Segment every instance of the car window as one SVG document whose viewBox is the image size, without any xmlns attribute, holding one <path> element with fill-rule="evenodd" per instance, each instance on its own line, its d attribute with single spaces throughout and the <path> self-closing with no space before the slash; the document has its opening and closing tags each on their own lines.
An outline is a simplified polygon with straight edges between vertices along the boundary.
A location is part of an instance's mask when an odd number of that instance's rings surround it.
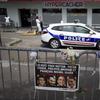
<svg viewBox="0 0 100 100">
<path fill-rule="evenodd" d="M 76 29 L 73 31 L 80 33 L 84 33 L 89 34 L 90 30 L 84 27 L 80 26 L 75 26 L 74 28 Z"/>
<path fill-rule="evenodd" d="M 67 26 L 62 26 L 62 30 L 68 32 L 73 32 L 73 26 L 69 25 L 65 25 Z"/>
<path fill-rule="evenodd" d="M 64 25 L 62 26 L 56 26 L 51 29 L 53 30 L 62 31 L 69 32 L 73 32 L 73 26 L 69 25 Z"/>
<path fill-rule="evenodd" d="M 62 31 L 62 30 L 60 26 L 55 26 L 51 29 L 53 30 Z"/>
</svg>

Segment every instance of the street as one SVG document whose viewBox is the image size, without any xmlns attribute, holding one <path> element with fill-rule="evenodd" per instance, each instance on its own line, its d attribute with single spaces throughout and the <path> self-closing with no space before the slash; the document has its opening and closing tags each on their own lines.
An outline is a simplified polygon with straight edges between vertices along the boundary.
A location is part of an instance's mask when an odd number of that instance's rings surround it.
<svg viewBox="0 0 100 100">
<path fill-rule="evenodd" d="M 23 41 L 16 43 L 15 41 L 15 44 L 11 46 L 14 47 L 26 48 L 39 47 L 40 47 L 41 43 L 40 38 L 40 36 L 36 35 L 37 36 L 31 35 L 32 36 L 24 35 L 23 34 L 23 33 L 9 32 L 3 32 L 1 37 L 2 39 L 3 44 L 2 42 L 3 45 L 5 42 L 5 46 L 6 44 L 11 42 L 12 39 L 12 42 L 14 38 L 17 38 Z M 7 42 L 7 40 L 8 40 L 8 41 Z"/>
<path fill-rule="evenodd" d="M 18 32 L 2 32 L 1 37 L 3 46 L 4 45 L 9 44 L 12 40 L 13 42 L 15 38 L 16 40 L 16 38 L 22 40 L 20 42 L 16 42 L 12 45 L 8 45 L 11 47 L 26 48 L 50 48 L 48 46 L 44 46 L 42 45 L 40 35 L 28 35 L 28 32 L 27 35 L 22 34 L 28 31 L 27 30 L 31 30 L 29 29 L 24 29 L 26 30 L 23 29 L 25 31 L 21 31 L 21 33 L 18 29 Z M 88 50 L 98 50 L 95 48 L 91 48 L 85 47 L 87 48 L 82 47 L 78 48 L 80 47 L 74 47 L 74 50 L 77 50 L 81 52 L 81 51 Z M 68 47 L 62 47 L 59 49 L 65 49 Z"/>
</svg>

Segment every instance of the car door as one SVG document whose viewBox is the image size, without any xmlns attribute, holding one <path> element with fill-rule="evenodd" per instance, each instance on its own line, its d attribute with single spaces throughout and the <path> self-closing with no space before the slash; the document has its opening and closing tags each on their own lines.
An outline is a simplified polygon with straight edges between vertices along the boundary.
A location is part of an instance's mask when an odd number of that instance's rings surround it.
<svg viewBox="0 0 100 100">
<path fill-rule="evenodd" d="M 76 36 L 76 34 L 74 34 L 74 26 L 72 25 L 63 25 L 59 27 L 61 28 L 61 34 L 59 35 L 60 37 L 60 41 L 61 39 L 62 44 L 67 45 L 71 45 L 73 42 L 74 41 L 75 45 L 76 43 L 75 44 L 76 41 L 72 40 L 75 38 L 72 38 Z"/>
<path fill-rule="evenodd" d="M 90 34 L 91 30 L 83 26 L 75 25 L 74 28 L 74 34 L 76 34 L 75 37 L 74 37 L 76 42 L 75 43 L 80 46 L 94 46 L 94 38 L 93 38 L 95 34 L 91 34 L 91 32 Z"/>
</svg>

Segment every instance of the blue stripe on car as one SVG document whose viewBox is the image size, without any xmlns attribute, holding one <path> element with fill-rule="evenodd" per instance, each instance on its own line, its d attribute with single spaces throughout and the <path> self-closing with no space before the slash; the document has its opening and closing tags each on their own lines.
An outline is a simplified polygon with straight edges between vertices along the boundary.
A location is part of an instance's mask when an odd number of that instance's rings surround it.
<svg viewBox="0 0 100 100">
<path fill-rule="evenodd" d="M 55 35 L 50 32 L 48 32 L 51 36 L 57 39 L 60 39 L 59 35 Z"/>
<path fill-rule="evenodd" d="M 60 40 L 70 40 L 68 39 L 69 37 L 71 41 L 76 41 L 89 42 L 95 42 L 100 41 L 100 38 L 96 38 L 86 37 L 72 36 L 64 36 L 52 34 L 52 33 L 48 31 L 49 34 L 53 37 Z M 77 40 L 72 40 L 75 38 L 80 38 L 80 40 L 76 39 Z M 65 39 L 65 37 L 66 37 L 66 38 Z"/>
</svg>

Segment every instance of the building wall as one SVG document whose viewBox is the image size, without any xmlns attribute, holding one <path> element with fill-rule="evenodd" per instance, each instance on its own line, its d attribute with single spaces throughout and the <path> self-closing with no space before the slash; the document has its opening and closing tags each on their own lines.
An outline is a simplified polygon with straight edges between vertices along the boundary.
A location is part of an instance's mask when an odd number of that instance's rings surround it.
<svg viewBox="0 0 100 100">
<path fill-rule="evenodd" d="M 20 23 L 20 21 L 18 9 L 33 9 L 40 8 L 41 5 L 39 4 L 37 4 L 29 2 L 23 2 L 25 3 L 19 2 L 21 3 L 2 3 L 0 4 L 0 8 L 6 8 L 7 10 L 7 15 L 10 16 L 11 19 L 14 20 L 15 24 L 18 24 L 18 26 L 22 25 Z M 39 14 L 42 14 L 40 12 L 42 11 L 40 10 L 39 9 Z"/>
<path fill-rule="evenodd" d="M 57 6 L 53 5 L 47 5 L 43 2 L 40 3 L 36 2 L 27 2 L 21 3 L 23 2 L 17 3 L 13 2 L 15 3 L 2 3 L 0 4 L 0 8 L 7 8 L 8 17 L 9 15 L 13 21 L 14 20 L 16 25 L 17 23 L 19 27 L 20 26 L 21 26 L 19 15 L 18 9 L 23 9 L 21 8 L 30 9 L 38 9 L 38 16 L 42 18 L 40 19 L 43 20 L 43 14 L 42 9 L 47 8 L 52 8 L 50 9 L 55 8 L 61 8 L 62 10 L 62 15 L 61 13 L 62 19 L 64 22 L 67 22 L 67 11 L 66 13 L 68 7 L 69 8 L 73 8 L 73 9 L 77 8 L 78 9 L 83 8 L 87 9 L 87 23 L 88 25 L 92 25 L 92 9 L 96 8 L 100 8 L 99 6 L 100 6 L 98 3 L 86 3 L 82 5 L 77 7 L 78 6 L 70 6 L 72 7 L 68 6 L 60 6 L 62 5 L 59 6 L 55 5 Z"/>
</svg>

